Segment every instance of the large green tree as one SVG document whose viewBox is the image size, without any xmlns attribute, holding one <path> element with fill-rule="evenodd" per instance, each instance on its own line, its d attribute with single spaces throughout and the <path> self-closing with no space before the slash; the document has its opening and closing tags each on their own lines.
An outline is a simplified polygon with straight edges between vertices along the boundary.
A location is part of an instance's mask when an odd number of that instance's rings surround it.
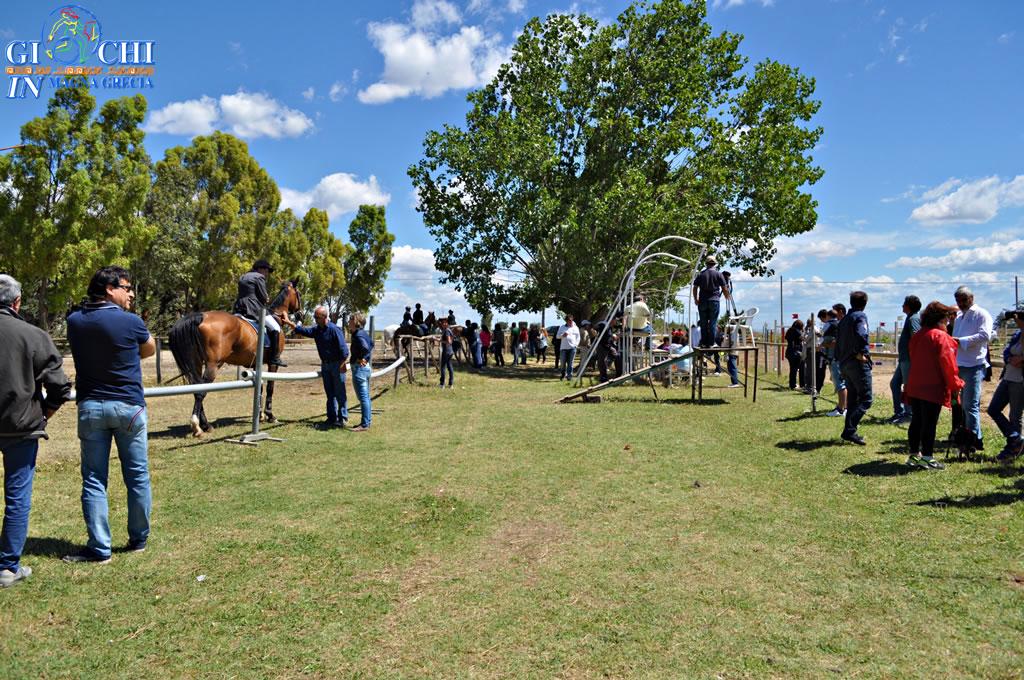
<svg viewBox="0 0 1024 680">
<path fill-rule="evenodd" d="M 289 208 L 279 213 L 277 221 L 277 236 L 280 245 L 275 249 L 276 263 L 282 275 L 294 280 L 299 290 L 305 313 L 311 313 L 316 307 L 341 294 L 346 284 L 345 261 L 352 249 L 330 233 L 328 216 L 325 211 L 312 207 L 300 222 Z"/>
<path fill-rule="evenodd" d="M 610 303 L 623 273 L 644 245 L 663 235 L 678 234 L 709 243 L 715 251 L 751 272 L 765 273 L 778 236 L 805 232 L 816 223 L 816 204 L 806 189 L 823 175 L 809 154 L 823 131 L 809 124 L 820 104 L 812 98 L 814 81 L 793 68 L 768 59 L 751 68 L 738 51 L 742 36 L 726 33 L 715 35 L 705 20 L 705 1 L 666 0 L 629 6 L 611 25 L 601 26 L 592 18 L 560 14 L 529 21 L 514 47 L 512 57 L 489 85 L 471 93 L 464 127 L 447 126 L 426 135 L 423 160 L 409 168 L 426 224 L 437 241 L 436 267 L 461 289 L 475 308 L 540 309 L 552 303 L 587 319 Z M 523 272 L 521 282 L 502 284 L 494 278 L 501 269 Z"/>
<path fill-rule="evenodd" d="M 344 312 L 366 311 L 380 302 L 384 292 L 384 283 L 391 266 L 392 250 L 395 236 L 387 230 L 384 206 L 361 205 L 349 228 L 351 255 L 344 261 L 345 286 L 337 294 L 329 296 L 332 314 L 339 316 Z"/>
<path fill-rule="evenodd" d="M 156 164 L 154 191 L 167 203 L 154 207 L 163 238 L 181 239 L 180 248 L 190 269 L 186 274 L 187 289 L 180 291 L 188 308 L 209 309 L 227 308 L 235 296 L 237 278 L 249 268 L 254 260 L 263 257 L 276 264 L 277 250 L 287 239 L 290 222 L 277 216 L 280 194 L 276 183 L 251 155 L 245 142 L 229 134 L 215 132 L 209 136 L 197 136 L 188 147 L 174 147 L 166 151 L 164 159 Z"/>
<path fill-rule="evenodd" d="M 48 329 L 71 302 L 81 298 L 94 271 L 105 264 L 125 264 L 143 251 L 155 232 L 141 214 L 150 185 L 150 160 L 143 146 L 144 134 L 140 127 L 147 109 L 145 97 L 137 96 L 106 101 L 94 120 L 95 99 L 83 83 L 58 89 L 49 102 L 45 116 L 31 120 L 21 128 L 21 146 L 0 159 L 0 231 L 3 235 L 3 246 L 0 250 L 0 267 L 22 281 L 27 314 L 40 326 Z"/>
</svg>

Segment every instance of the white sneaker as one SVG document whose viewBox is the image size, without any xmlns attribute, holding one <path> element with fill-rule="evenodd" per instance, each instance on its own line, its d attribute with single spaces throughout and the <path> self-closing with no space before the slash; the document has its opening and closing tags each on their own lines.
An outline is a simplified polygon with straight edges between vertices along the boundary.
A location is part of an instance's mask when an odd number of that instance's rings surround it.
<svg viewBox="0 0 1024 680">
<path fill-rule="evenodd" d="M 20 581 L 27 579 L 31 575 L 32 571 L 30 567 L 20 565 L 17 571 L 13 571 L 8 569 L 0 570 L 0 587 L 9 587 Z"/>
<path fill-rule="evenodd" d="M 841 411 L 837 408 L 825 414 L 826 416 L 833 417 L 845 417 L 846 413 L 844 409 Z"/>
</svg>

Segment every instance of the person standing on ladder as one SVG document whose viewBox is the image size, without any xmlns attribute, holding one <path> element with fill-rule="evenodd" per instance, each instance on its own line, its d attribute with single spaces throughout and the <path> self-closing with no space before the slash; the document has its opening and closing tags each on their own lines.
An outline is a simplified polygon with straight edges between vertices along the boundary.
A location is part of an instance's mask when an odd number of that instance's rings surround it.
<svg viewBox="0 0 1024 680">
<path fill-rule="evenodd" d="M 241 277 L 238 282 L 238 290 L 232 312 L 258 323 L 260 318 L 261 310 L 267 307 L 269 300 L 266 284 L 267 276 L 274 270 L 266 259 L 259 259 L 253 264 L 252 269 Z M 287 366 L 280 358 L 280 336 L 281 328 L 274 315 L 269 313 L 264 316 L 264 324 L 269 342 L 269 350 L 268 365 L 283 367 Z"/>
</svg>

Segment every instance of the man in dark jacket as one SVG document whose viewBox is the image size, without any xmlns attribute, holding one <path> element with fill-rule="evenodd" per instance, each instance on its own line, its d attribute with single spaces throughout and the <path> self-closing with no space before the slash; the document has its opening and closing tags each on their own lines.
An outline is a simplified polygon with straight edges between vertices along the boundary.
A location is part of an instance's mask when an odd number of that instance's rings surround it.
<svg viewBox="0 0 1024 680">
<path fill-rule="evenodd" d="M 864 310 L 869 299 L 864 291 L 855 291 L 850 294 L 850 313 L 844 316 L 837 328 L 837 338 L 835 356 L 840 365 L 841 373 L 848 391 L 847 406 L 844 429 L 840 438 L 863 447 L 865 441 L 857 432 L 858 424 L 872 404 L 872 361 L 869 350 L 870 346 L 868 320 Z"/>
<path fill-rule="evenodd" d="M 63 360 L 49 336 L 43 331 L 25 322 L 19 315 L 21 300 L 21 285 L 10 276 L 0 274 L 0 450 L 3 456 L 5 509 L 0 541 L 0 587 L 10 586 L 28 577 L 32 570 L 19 564 L 27 535 L 33 479 L 39 438 L 45 438 L 46 422 L 70 396 L 71 384 L 62 369 Z"/>
<path fill-rule="evenodd" d="M 238 292 L 233 308 L 233 313 L 241 315 L 258 323 L 261 311 L 267 307 L 269 300 L 266 284 L 267 276 L 274 270 L 264 258 L 255 262 L 250 272 L 243 275 L 238 282 Z M 283 367 L 287 365 L 280 358 L 280 336 L 281 328 L 274 316 L 268 313 L 264 318 L 264 323 L 270 346 L 268 360 L 268 364 Z"/>
</svg>

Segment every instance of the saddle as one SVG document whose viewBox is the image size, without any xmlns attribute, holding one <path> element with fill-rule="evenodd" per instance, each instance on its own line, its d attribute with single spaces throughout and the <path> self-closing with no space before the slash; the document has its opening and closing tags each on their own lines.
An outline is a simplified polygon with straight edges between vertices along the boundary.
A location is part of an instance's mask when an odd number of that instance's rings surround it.
<svg viewBox="0 0 1024 680">
<path fill-rule="evenodd" d="M 234 316 L 245 321 L 250 324 L 250 325 L 259 337 L 259 329 L 258 322 L 251 319 L 241 314 L 237 313 Z M 269 337 L 265 332 L 264 337 L 264 348 L 269 350 L 270 346 L 270 342 Z"/>
</svg>

